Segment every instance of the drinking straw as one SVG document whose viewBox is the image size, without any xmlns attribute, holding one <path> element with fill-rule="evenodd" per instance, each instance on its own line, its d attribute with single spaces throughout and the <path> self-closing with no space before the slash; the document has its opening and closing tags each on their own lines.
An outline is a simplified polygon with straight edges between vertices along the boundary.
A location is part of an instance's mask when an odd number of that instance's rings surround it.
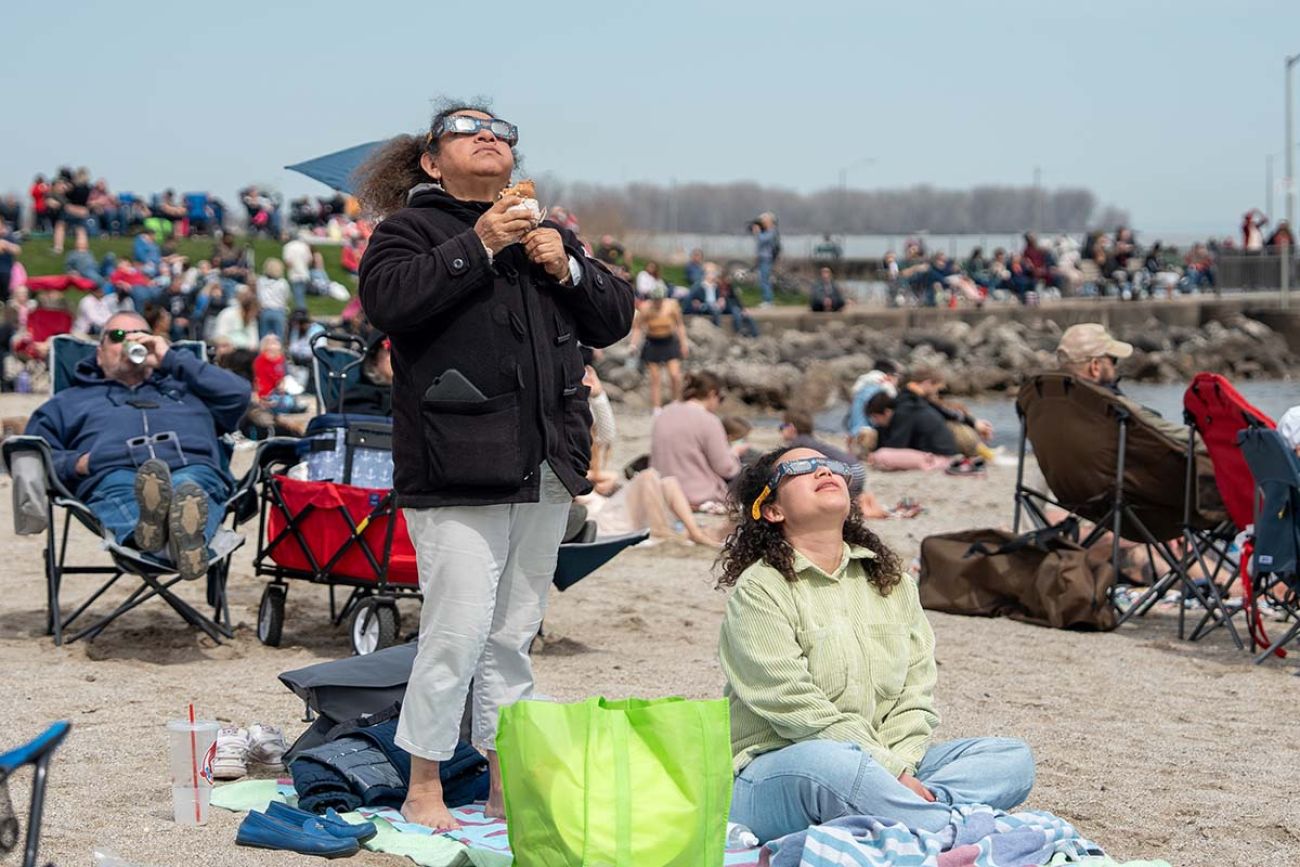
<svg viewBox="0 0 1300 867">
<path fill-rule="evenodd" d="M 191 763 L 192 767 L 192 783 L 194 799 L 195 821 L 197 825 L 201 823 L 198 776 L 198 765 L 195 726 L 195 715 L 194 706 L 191 702 L 188 706 L 188 717 L 190 728 Z"/>
</svg>

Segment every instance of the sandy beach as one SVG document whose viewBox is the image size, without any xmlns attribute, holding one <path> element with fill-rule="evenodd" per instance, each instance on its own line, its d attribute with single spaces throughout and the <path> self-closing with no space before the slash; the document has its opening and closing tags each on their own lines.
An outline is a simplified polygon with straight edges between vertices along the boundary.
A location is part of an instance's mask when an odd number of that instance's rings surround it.
<svg viewBox="0 0 1300 867">
<path fill-rule="evenodd" d="M 1283 865 L 1300 863 L 1300 815 L 1292 796 L 1300 790 L 1300 748 L 1295 737 L 1300 666 L 1293 659 L 1256 666 L 1220 632 L 1197 644 L 1177 640 L 1175 616 L 1167 608 L 1109 634 L 1062 633 L 1008 621 L 930 615 L 938 641 L 940 738 L 1002 734 L 1027 740 L 1038 758 L 1038 780 L 1027 806 L 1064 816 L 1117 858 L 1163 858 L 1177 865 Z M 41 861 L 86 865 L 95 845 L 107 846 L 135 865 L 302 865 L 318 863 L 306 857 L 234 847 L 237 816 L 217 810 L 207 827 L 187 830 L 173 825 L 166 776 L 164 726 L 194 700 L 202 716 L 246 725 L 258 721 L 282 725 L 290 739 L 303 729 L 301 702 L 277 681 L 277 673 L 350 653 L 345 631 L 328 625 L 326 590 L 296 584 L 289 593 L 283 648 L 262 647 L 253 629 L 263 582 L 251 576 L 252 540 L 237 555 L 230 585 L 236 640 L 216 647 L 156 601 L 132 612 L 94 640 L 57 648 L 44 633 L 45 601 L 41 537 L 13 537 L 8 477 L 0 478 L 0 523 L 7 566 L 0 612 L 0 661 L 6 698 L 0 705 L 1 748 L 29 738 L 54 719 L 71 719 L 74 731 L 52 766 Z M 545 646 L 534 658 L 539 692 L 566 701 L 591 695 L 716 697 L 723 686 L 715 648 L 726 597 L 711 580 L 712 552 L 685 544 L 665 543 L 626 552 L 566 593 L 552 593 Z M 1015 467 L 994 466 L 983 479 L 907 474 L 872 476 L 868 484 L 886 504 L 911 495 L 927 508 L 917 520 L 877 522 L 877 531 L 909 562 L 926 534 L 1009 523 Z M 617 465 L 648 450 L 649 415 L 621 414 Z M 40 398 L 4 395 L 0 415 L 26 415 Z M 83 598 L 94 585 L 89 577 L 67 580 L 64 604 Z M 72 546 L 83 561 L 96 555 L 96 541 L 76 532 Z M 369 865 L 409 863 L 364 851 L 353 863 Z M 95 608 L 105 610 L 130 590 L 112 590 Z M 182 596 L 201 605 L 201 586 L 181 587 Z M 25 775 L 14 789 L 21 810 L 26 806 Z M 774 431 L 756 433 L 757 445 L 773 443 Z"/>
</svg>

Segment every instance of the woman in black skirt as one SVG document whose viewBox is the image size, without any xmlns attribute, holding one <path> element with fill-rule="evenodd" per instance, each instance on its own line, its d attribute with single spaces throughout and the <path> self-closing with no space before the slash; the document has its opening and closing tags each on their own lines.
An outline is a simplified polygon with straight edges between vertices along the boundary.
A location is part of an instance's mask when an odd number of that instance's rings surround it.
<svg viewBox="0 0 1300 867">
<path fill-rule="evenodd" d="M 671 385 L 671 402 L 680 399 L 682 387 L 681 360 L 688 357 L 689 350 L 683 313 L 677 301 L 666 297 L 662 287 L 656 287 L 650 299 L 637 312 L 632 325 L 632 347 L 640 347 L 642 361 L 647 365 L 652 407 L 657 412 L 662 405 L 661 386 L 661 371 L 666 365 Z"/>
</svg>

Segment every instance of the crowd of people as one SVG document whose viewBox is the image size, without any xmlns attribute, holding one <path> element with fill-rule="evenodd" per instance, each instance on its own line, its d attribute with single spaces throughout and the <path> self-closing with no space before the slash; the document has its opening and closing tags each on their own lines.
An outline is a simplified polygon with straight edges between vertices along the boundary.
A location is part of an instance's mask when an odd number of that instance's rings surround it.
<svg viewBox="0 0 1300 867">
<path fill-rule="evenodd" d="M 1215 252 L 1205 243 L 1196 243 L 1181 255 L 1157 241 L 1146 248 L 1139 247 L 1132 229 L 1120 226 L 1114 233 L 1088 232 L 1082 244 L 1064 233 L 1045 243 L 1034 232 L 1025 233 L 1021 250 L 995 249 L 990 253 L 977 245 L 963 261 L 954 261 L 943 251 L 928 252 L 922 240 L 908 241 L 901 259 L 891 251 L 882 260 L 881 275 L 890 288 L 889 301 L 896 306 L 957 306 L 964 301 L 981 307 L 987 300 L 1013 300 L 1025 305 L 1035 305 L 1046 297 L 1117 297 L 1125 300 L 1193 293 L 1216 288 Z"/>
<path fill-rule="evenodd" d="M 221 198 L 207 192 L 178 193 L 172 188 L 145 195 L 113 191 L 105 178 L 94 179 L 89 169 L 64 166 L 47 176 L 37 173 L 27 191 L 26 202 L 13 192 L 0 196 L 0 217 L 11 228 L 52 237 L 53 251 L 62 254 L 71 234 L 73 241 L 99 235 L 126 236 L 148 227 L 159 239 L 203 234 L 221 235 L 237 221 Z M 355 198 L 338 193 L 327 197 L 301 197 L 290 202 L 287 221 L 281 194 L 252 184 L 237 192 L 245 215 L 240 227 L 250 235 L 282 239 L 289 230 L 323 237 L 337 243 L 369 230 Z"/>
</svg>

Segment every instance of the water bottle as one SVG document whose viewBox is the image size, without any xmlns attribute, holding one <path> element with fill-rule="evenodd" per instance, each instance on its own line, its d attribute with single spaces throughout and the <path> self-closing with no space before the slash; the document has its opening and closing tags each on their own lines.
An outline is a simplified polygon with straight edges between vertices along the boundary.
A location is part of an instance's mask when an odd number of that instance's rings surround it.
<svg viewBox="0 0 1300 867">
<path fill-rule="evenodd" d="M 24 368 L 18 372 L 15 382 L 15 392 L 23 394 L 30 393 L 31 389 L 30 373 Z"/>
<path fill-rule="evenodd" d="M 759 843 L 758 839 L 748 827 L 732 822 L 727 822 L 727 835 L 725 845 L 726 849 L 748 849 L 757 847 Z"/>
</svg>

